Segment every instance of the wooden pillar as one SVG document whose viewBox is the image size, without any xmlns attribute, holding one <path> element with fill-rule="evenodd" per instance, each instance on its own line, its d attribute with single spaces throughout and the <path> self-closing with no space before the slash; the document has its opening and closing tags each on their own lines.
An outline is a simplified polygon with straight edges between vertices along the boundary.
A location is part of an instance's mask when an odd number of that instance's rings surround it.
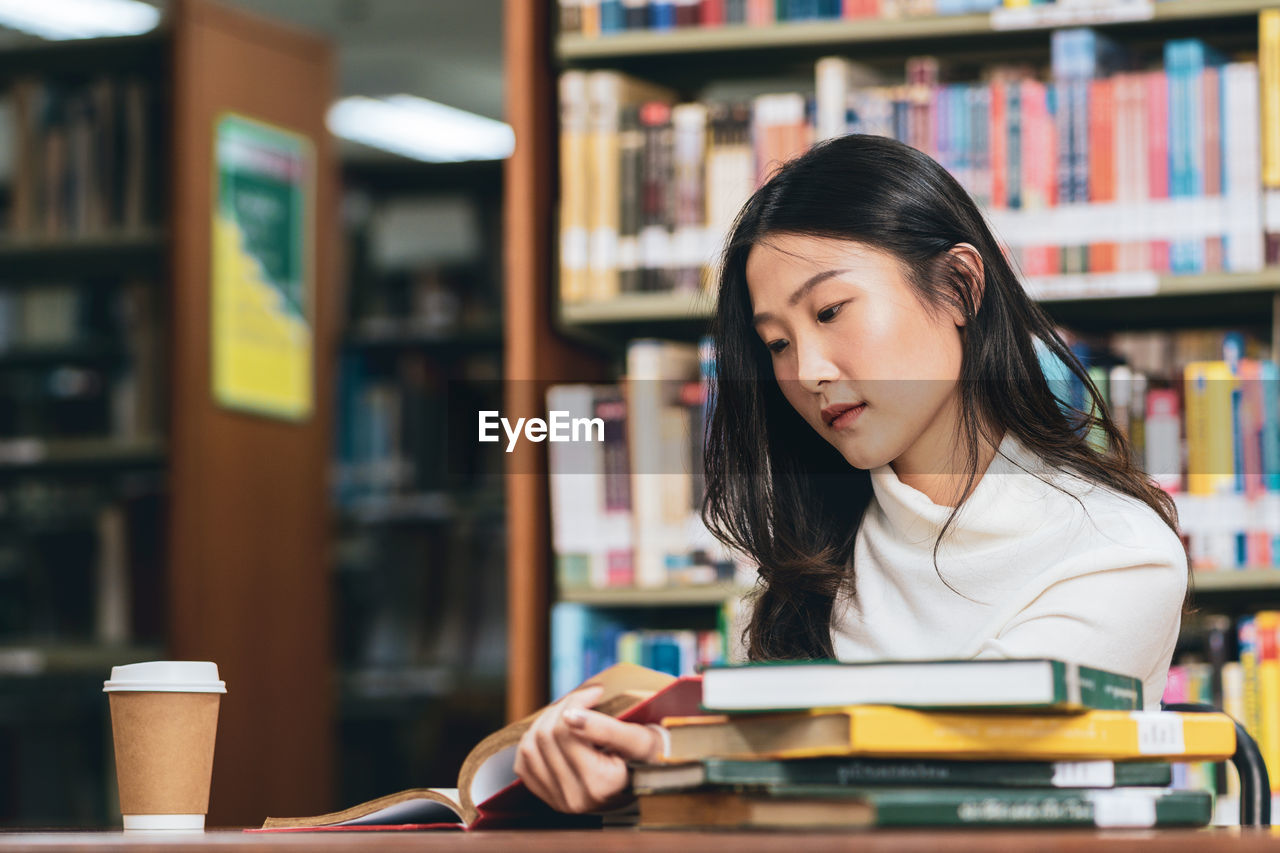
<svg viewBox="0 0 1280 853">
<path fill-rule="evenodd" d="M 558 381 L 582 381 L 603 376 L 600 356 L 572 346 L 554 331 L 553 244 L 556 238 L 555 194 L 558 182 L 556 137 L 558 126 L 554 96 L 555 74 L 551 53 L 552 0 L 506 0 L 504 9 L 507 122 L 514 128 L 516 145 L 504 171 L 505 318 L 504 417 L 544 416 L 545 388 Z M 545 445 L 526 442 L 506 459 L 506 496 L 508 536 L 508 666 L 507 712 L 510 719 L 519 718 L 546 703 L 549 686 L 548 625 L 552 568 Z"/>
<path fill-rule="evenodd" d="M 333 153 L 323 120 L 335 90 L 333 53 L 326 42 L 202 0 L 179 0 L 172 7 L 174 85 L 170 202 L 172 234 L 170 407 L 171 495 L 168 555 L 170 652 L 177 658 L 216 661 L 227 684 L 219 725 L 208 825 L 255 825 L 268 814 L 313 814 L 332 807 L 334 722 L 328 486 L 333 398 L 337 223 Z M 313 142 L 317 161 L 312 241 L 315 396 L 313 414 L 298 423 L 227 410 L 215 404 L 211 384 L 211 249 L 215 121 L 228 110 L 306 136 Z"/>
</svg>

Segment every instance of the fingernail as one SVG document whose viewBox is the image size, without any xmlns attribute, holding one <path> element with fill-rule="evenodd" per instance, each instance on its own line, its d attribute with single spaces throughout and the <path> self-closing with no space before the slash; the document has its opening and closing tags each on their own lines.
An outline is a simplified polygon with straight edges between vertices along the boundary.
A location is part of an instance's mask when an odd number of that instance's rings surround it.
<svg viewBox="0 0 1280 853">
<path fill-rule="evenodd" d="M 563 718 L 568 725 L 575 727 L 581 727 L 585 722 L 585 715 L 581 709 L 577 708 L 571 708 L 564 711 Z"/>
</svg>

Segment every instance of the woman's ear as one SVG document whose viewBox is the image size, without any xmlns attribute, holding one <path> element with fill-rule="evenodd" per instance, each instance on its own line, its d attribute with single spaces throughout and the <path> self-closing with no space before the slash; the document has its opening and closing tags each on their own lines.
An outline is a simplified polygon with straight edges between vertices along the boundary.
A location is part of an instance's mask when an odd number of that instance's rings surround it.
<svg viewBox="0 0 1280 853">
<path fill-rule="evenodd" d="M 953 310 L 953 320 L 957 326 L 963 327 L 971 317 L 975 315 L 982 302 L 984 283 L 984 265 L 981 255 L 975 247 L 968 243 L 958 243 L 948 251 L 952 258 L 955 268 L 961 279 L 960 285 L 967 289 L 968 303 L 973 310 L 966 315 L 963 305 L 957 305 Z"/>
</svg>

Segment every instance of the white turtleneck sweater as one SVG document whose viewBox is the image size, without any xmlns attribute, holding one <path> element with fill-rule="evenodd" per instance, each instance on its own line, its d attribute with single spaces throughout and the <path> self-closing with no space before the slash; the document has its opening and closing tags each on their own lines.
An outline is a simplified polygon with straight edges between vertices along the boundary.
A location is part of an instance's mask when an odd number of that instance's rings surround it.
<svg viewBox="0 0 1280 853">
<path fill-rule="evenodd" d="M 1187 560 L 1180 540 L 1145 503 L 1049 467 L 1008 434 L 941 544 L 936 572 L 931 549 L 950 511 L 900 480 L 888 464 L 870 471 L 874 492 L 855 541 L 855 595 L 836 600 L 831 631 L 839 660 L 1051 657 L 1141 678 L 1146 708 L 1158 708 L 1178 631 L 1187 581 Z M 1021 469 L 1037 472 L 1071 492 L 1067 495 Z"/>
</svg>

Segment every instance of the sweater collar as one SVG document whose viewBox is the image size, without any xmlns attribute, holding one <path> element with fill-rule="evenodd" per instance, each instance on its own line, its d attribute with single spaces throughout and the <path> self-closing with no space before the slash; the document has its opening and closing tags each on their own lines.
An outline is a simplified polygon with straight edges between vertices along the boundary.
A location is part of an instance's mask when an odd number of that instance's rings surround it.
<svg viewBox="0 0 1280 853">
<path fill-rule="evenodd" d="M 1043 505 L 1043 490 L 1048 487 L 1036 476 L 1045 477 L 1051 471 L 1035 454 L 1015 438 L 1011 432 L 1006 432 L 990 464 L 961 508 L 947 536 L 943 546 L 965 548 L 980 546 L 994 539 L 1027 533 L 1033 504 Z M 902 540 L 931 547 L 952 511 L 951 507 L 938 505 L 922 492 L 902 482 L 889 464 L 870 470 L 875 499 L 889 528 Z"/>
</svg>

